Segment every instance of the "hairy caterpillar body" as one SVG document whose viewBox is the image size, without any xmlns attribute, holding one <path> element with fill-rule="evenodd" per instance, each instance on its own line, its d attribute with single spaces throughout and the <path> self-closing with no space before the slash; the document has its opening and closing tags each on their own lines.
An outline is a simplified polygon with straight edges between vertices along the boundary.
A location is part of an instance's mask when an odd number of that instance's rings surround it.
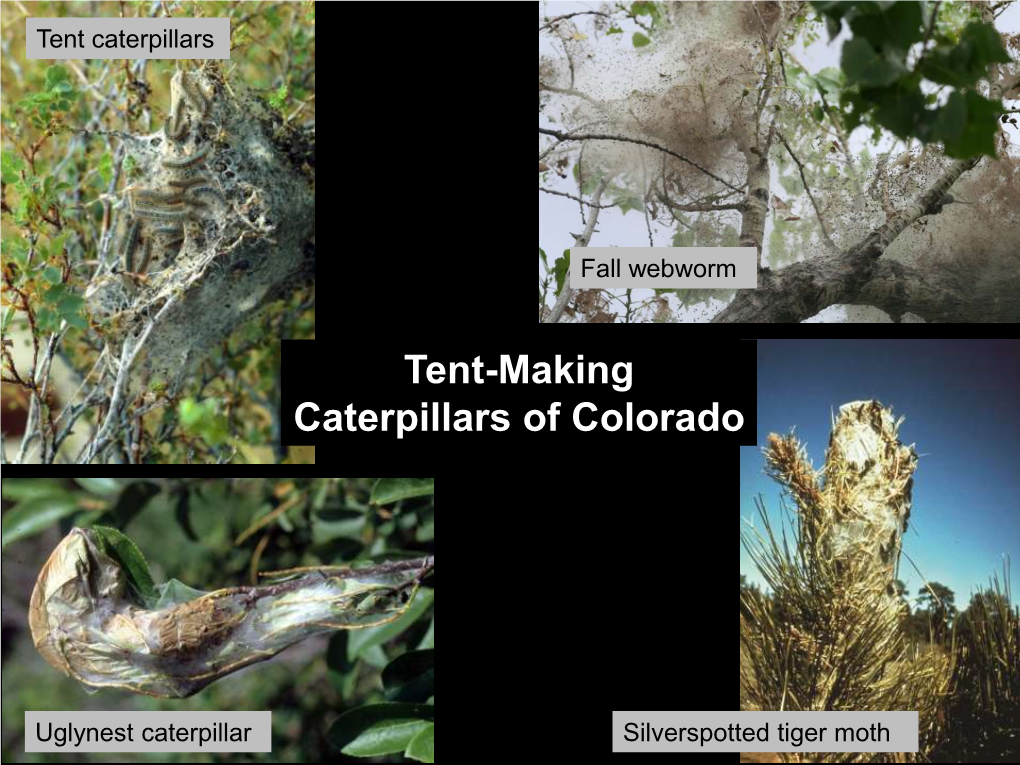
<svg viewBox="0 0 1020 765">
<path fill-rule="evenodd" d="M 207 145 L 191 156 L 178 159 L 173 159 L 165 158 L 162 162 L 163 167 L 170 169 L 184 169 L 192 167 L 204 162 L 209 150 L 209 146 Z"/>
<path fill-rule="evenodd" d="M 133 200 L 156 205 L 171 205 L 181 202 L 181 195 L 180 191 L 161 192 L 149 189 L 136 189 L 131 192 Z"/>
<path fill-rule="evenodd" d="M 168 181 L 169 186 L 185 189 L 191 186 L 199 184 L 206 184 L 210 182 L 209 177 L 198 175 L 177 179 L 172 179 Z"/>
<path fill-rule="evenodd" d="M 181 80 L 182 87 L 186 97 L 191 105 L 198 113 L 200 117 L 204 117 L 208 109 L 208 101 L 203 94 L 199 86 L 187 76 L 183 76 Z"/>
<path fill-rule="evenodd" d="M 123 270 L 127 272 L 133 272 L 134 258 L 134 254 L 137 246 L 140 223 L 137 219 L 130 224 L 126 233 L 122 248 L 122 260 L 121 265 Z"/>
<path fill-rule="evenodd" d="M 191 211 L 186 207 L 178 208 L 136 208 L 135 213 L 138 217 L 171 222 L 191 220 Z"/>
<path fill-rule="evenodd" d="M 183 128 L 184 120 L 182 116 L 179 112 L 172 110 L 165 120 L 164 127 L 164 131 L 168 138 L 175 141 L 180 139 L 183 132 Z"/>
<path fill-rule="evenodd" d="M 199 186 L 201 187 L 192 188 L 188 191 L 193 197 L 203 193 L 215 196 L 222 204 L 227 205 L 227 201 L 219 190 L 211 186 Z M 189 199 L 189 201 L 200 204 L 203 204 L 197 200 Z"/>
</svg>

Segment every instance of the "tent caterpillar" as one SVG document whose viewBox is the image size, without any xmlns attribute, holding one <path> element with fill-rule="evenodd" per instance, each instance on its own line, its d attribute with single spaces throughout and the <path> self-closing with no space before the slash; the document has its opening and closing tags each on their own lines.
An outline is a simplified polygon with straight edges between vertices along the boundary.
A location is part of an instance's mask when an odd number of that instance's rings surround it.
<svg viewBox="0 0 1020 765">
<path fill-rule="evenodd" d="M 209 150 L 209 146 L 207 145 L 191 156 L 177 159 L 164 158 L 162 162 L 163 167 L 170 169 L 184 169 L 189 168 L 204 162 Z"/>
<path fill-rule="evenodd" d="M 150 239 L 147 238 L 144 249 L 142 262 L 138 273 L 145 273 L 148 267 L 151 257 L 152 244 Z"/>
<path fill-rule="evenodd" d="M 154 229 L 154 233 L 158 235 L 176 235 L 183 236 L 184 230 L 182 224 L 174 224 L 172 225 L 161 226 Z"/>
<path fill-rule="evenodd" d="M 149 189 L 132 189 L 132 199 L 136 200 L 157 205 L 157 206 L 166 204 L 169 205 L 181 202 L 181 195 L 180 191 L 161 192 Z"/>
<path fill-rule="evenodd" d="M 134 255 L 137 244 L 140 225 L 139 220 L 134 220 L 129 227 L 126 233 L 122 246 L 122 260 L 121 262 L 122 270 L 129 273 L 133 272 L 134 260 Z"/>
<path fill-rule="evenodd" d="M 191 212 L 189 208 L 184 207 L 178 208 L 136 208 L 135 214 L 140 217 L 171 222 L 183 221 L 191 219 Z"/>
<path fill-rule="evenodd" d="M 228 205 L 227 201 L 219 190 L 211 186 L 203 186 L 189 189 L 189 194 L 196 195 L 203 193 L 214 195 L 223 205 Z M 189 200 L 194 202 L 197 200 Z"/>
<path fill-rule="evenodd" d="M 171 110 L 166 119 L 164 125 L 164 130 L 167 137 L 171 140 L 175 141 L 180 139 L 183 133 L 184 120 L 179 111 Z"/>
<path fill-rule="evenodd" d="M 186 76 L 182 76 L 181 82 L 184 93 L 189 102 L 202 118 L 205 116 L 208 110 L 208 102 L 197 83 Z"/>
<path fill-rule="evenodd" d="M 173 179 L 168 181 L 169 186 L 178 187 L 182 189 L 186 189 L 191 186 L 201 183 L 209 183 L 209 177 L 197 175 L 196 176 L 188 177 L 181 179 Z"/>
</svg>

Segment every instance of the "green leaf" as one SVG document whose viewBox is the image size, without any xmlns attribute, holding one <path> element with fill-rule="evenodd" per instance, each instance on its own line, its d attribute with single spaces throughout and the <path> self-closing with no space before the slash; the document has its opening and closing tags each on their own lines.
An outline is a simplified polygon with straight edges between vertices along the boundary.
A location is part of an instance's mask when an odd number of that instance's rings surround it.
<svg viewBox="0 0 1020 765">
<path fill-rule="evenodd" d="M 98 163 L 97 168 L 104 185 L 108 185 L 113 177 L 112 157 L 110 153 L 106 152 L 100 159 Z"/>
<path fill-rule="evenodd" d="M 822 107 L 819 105 L 815 105 L 812 111 L 812 114 L 815 120 L 821 122 L 824 118 L 824 113 Z"/>
<path fill-rule="evenodd" d="M 124 527 L 147 505 L 149 501 L 161 491 L 160 486 L 151 482 L 142 480 L 130 483 L 121 494 L 112 511 L 119 525 Z"/>
<path fill-rule="evenodd" d="M 540 254 L 540 259 L 544 266 L 546 271 L 548 271 L 548 266 L 546 254 L 540 246 L 539 250 Z"/>
<path fill-rule="evenodd" d="M 986 75 L 987 66 L 992 63 L 1009 63 L 1010 59 L 1003 48 L 998 32 L 994 28 L 979 22 L 972 22 L 964 29 L 959 42 L 955 47 L 949 48 L 945 45 L 940 45 L 928 52 L 920 64 L 920 70 L 923 75 L 934 82 L 961 88 L 973 86 L 979 79 Z"/>
<path fill-rule="evenodd" d="M 107 495 L 119 493 L 122 487 L 120 483 L 115 479 L 111 478 L 106 479 L 92 478 L 87 478 L 83 479 L 74 479 L 76 483 L 86 490 L 94 494 L 101 495 Z"/>
<path fill-rule="evenodd" d="M 171 579 L 155 588 L 156 598 L 151 607 L 160 609 L 181 604 L 203 596 L 206 592 L 192 588 L 175 579 Z"/>
<path fill-rule="evenodd" d="M 553 271 L 556 281 L 556 285 L 555 295 L 558 296 L 562 290 L 567 272 L 568 272 L 570 257 L 570 249 L 565 249 L 563 257 L 557 258 L 554 264 Z"/>
<path fill-rule="evenodd" d="M 899 137 L 904 138 L 911 135 L 925 134 L 927 130 L 926 123 L 931 117 L 931 113 L 926 111 L 924 105 L 924 98 L 919 86 L 913 78 L 908 78 L 887 88 L 862 91 L 863 95 L 878 105 L 875 111 L 875 120 Z"/>
<path fill-rule="evenodd" d="M 974 91 L 968 91 L 965 96 L 956 91 L 951 94 L 946 104 L 937 111 L 931 130 L 930 140 L 943 141 L 946 155 L 953 158 L 964 159 L 983 154 L 995 157 L 995 146 L 994 139 L 997 129 L 997 120 L 1001 110 L 1001 103 L 990 101 Z"/>
<path fill-rule="evenodd" d="M 370 502 L 374 505 L 387 505 L 402 499 L 434 494 L 434 478 L 380 478 L 373 489 Z"/>
<path fill-rule="evenodd" d="M 49 493 L 23 500 L 3 516 L 0 534 L 0 547 L 6 548 L 9 544 L 42 532 L 63 518 L 76 512 L 78 507 L 74 496 L 64 491 Z"/>
<path fill-rule="evenodd" d="M 331 744 L 343 753 L 351 756 L 370 757 L 404 752 L 414 737 L 434 722 L 434 707 L 413 704 L 391 703 L 362 706 L 344 713 L 329 730 L 328 737 Z"/>
<path fill-rule="evenodd" d="M 97 532 L 111 556 L 116 558 L 125 571 L 128 583 L 137 598 L 144 602 L 154 600 L 157 596 L 153 580 L 146 560 L 138 548 L 131 539 L 115 528 L 94 525 L 93 530 Z"/>
<path fill-rule="evenodd" d="M 423 702 L 435 693 L 434 660 L 434 650 L 422 650 L 405 653 L 388 664 L 382 674 L 382 681 L 388 699 L 392 701 Z"/>
<path fill-rule="evenodd" d="M 69 315 L 75 315 L 84 308 L 84 300 L 81 296 L 74 294 L 65 294 L 58 302 L 57 309 L 61 316 L 66 318 Z"/>
<path fill-rule="evenodd" d="M 370 648 L 392 640 L 409 628 L 426 612 L 434 600 L 434 589 L 421 587 L 405 613 L 395 620 L 387 624 L 378 627 L 356 630 L 351 634 L 348 644 L 348 657 L 353 660 L 363 654 Z"/>
<path fill-rule="evenodd" d="M 29 250 L 29 244 L 23 237 L 17 236 L 13 236 L 2 239 L 3 253 L 20 265 L 24 265 L 27 260 L 27 254 Z"/>
<path fill-rule="evenodd" d="M 324 545 L 339 539 L 361 541 L 366 521 L 366 515 L 356 510 L 344 509 L 325 509 L 313 514 L 311 519 L 313 544 Z"/>
<path fill-rule="evenodd" d="M 612 25 L 606 34 L 622 34 L 623 30 L 620 28 L 613 26 Z"/>
<path fill-rule="evenodd" d="M 178 405 L 178 411 L 181 423 L 186 432 L 202 437 L 209 445 L 214 446 L 221 443 L 227 439 L 228 433 L 226 419 L 218 410 L 217 402 L 213 399 L 198 402 L 191 398 L 184 398 Z"/>
<path fill-rule="evenodd" d="M 58 86 L 59 83 L 67 81 L 68 77 L 67 70 L 63 67 L 58 65 L 54 65 L 47 68 L 46 73 L 46 86 L 47 90 L 51 90 Z"/>
<path fill-rule="evenodd" d="M 855 34 L 864 37 L 877 49 L 892 47 L 900 50 L 904 55 L 911 45 L 924 39 L 924 27 L 920 2 L 896 2 L 884 7 L 878 3 L 857 3 L 856 11 L 849 19 L 850 27 Z"/>
<path fill-rule="evenodd" d="M 70 327 L 80 330 L 87 330 L 89 326 L 88 323 L 80 311 L 73 313 L 62 313 L 61 315 Z"/>
<path fill-rule="evenodd" d="M 14 183 L 20 180 L 19 171 L 24 168 L 24 160 L 10 152 L 3 152 L 0 162 L 0 171 L 2 171 L 2 181 L 5 183 Z"/>
<path fill-rule="evenodd" d="M 638 31 L 633 34 L 632 41 L 634 48 L 640 48 L 649 45 L 651 41 L 648 37 Z"/>
<path fill-rule="evenodd" d="M 844 43 L 841 62 L 849 85 L 860 84 L 867 86 L 881 86 L 890 85 L 906 72 L 902 62 L 889 55 L 881 56 L 865 38 L 856 37 Z"/>
<path fill-rule="evenodd" d="M 68 494 L 62 487 L 62 480 L 57 478 L 9 478 L 2 481 L 0 485 L 0 494 L 4 500 L 19 501 L 57 494 Z"/>
<path fill-rule="evenodd" d="M 429 725 L 415 736 L 411 741 L 405 753 L 407 757 L 428 763 L 434 763 L 434 723 Z"/>
<path fill-rule="evenodd" d="M 56 284 L 48 289 L 43 295 L 43 300 L 48 303 L 58 303 L 67 295 L 66 288 L 61 284 Z"/>
<path fill-rule="evenodd" d="M 840 70 L 833 67 L 827 67 L 813 76 L 816 81 L 816 85 L 828 95 L 835 96 L 841 90 L 843 83 L 843 74 Z"/>
</svg>

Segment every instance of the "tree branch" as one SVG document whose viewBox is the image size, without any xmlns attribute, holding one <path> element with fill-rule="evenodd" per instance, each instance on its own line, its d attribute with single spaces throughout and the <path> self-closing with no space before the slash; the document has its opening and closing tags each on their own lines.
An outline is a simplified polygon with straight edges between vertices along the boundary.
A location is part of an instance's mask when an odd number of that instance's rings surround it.
<svg viewBox="0 0 1020 765">
<path fill-rule="evenodd" d="M 909 312 L 929 322 L 952 323 L 1014 323 L 1020 321 L 1020 302 L 1014 298 L 1020 286 L 1015 276 L 977 280 L 971 267 L 959 270 L 946 267 L 935 269 L 911 267 L 890 259 L 880 259 L 874 266 L 870 278 L 848 303 L 874 306 L 888 313 L 894 322 L 900 322 L 904 314 Z"/>
<path fill-rule="evenodd" d="M 546 24 L 540 27 L 539 31 L 541 32 L 548 28 L 565 20 L 582 15 L 593 15 L 602 16 L 606 18 L 612 18 L 608 14 L 596 11 L 582 11 L 559 16 L 552 19 Z"/>
<path fill-rule="evenodd" d="M 604 177 L 599 182 L 592 196 L 592 213 L 583 233 L 575 238 L 574 247 L 586 247 L 594 230 L 601 207 L 599 203 L 602 194 L 608 182 L 608 178 Z M 561 317 L 574 292 L 570 287 L 570 277 L 568 268 L 561 292 L 553 308 L 544 323 L 557 323 Z"/>
<path fill-rule="evenodd" d="M 596 205 L 581 198 L 567 193 L 544 188 L 540 186 L 539 190 L 542 192 L 565 197 L 591 207 L 597 207 L 601 209 L 610 208 L 619 205 L 619 201 L 608 205 Z"/>
<path fill-rule="evenodd" d="M 957 179 L 981 160 L 977 158 L 955 162 L 912 204 L 908 205 L 846 252 L 820 256 L 794 264 L 775 273 L 767 268 L 758 271 L 759 284 L 756 289 L 741 290 L 733 301 L 712 319 L 713 323 L 744 322 L 786 323 L 803 321 L 829 306 L 853 301 L 865 283 L 871 279 L 875 263 L 897 236 L 921 217 L 941 212 L 948 190 Z"/>
<path fill-rule="evenodd" d="M 634 143 L 658 150 L 675 157 L 694 167 L 710 177 L 731 189 L 740 192 L 740 188 L 729 183 L 692 160 L 676 152 L 645 140 L 633 138 L 600 134 L 576 135 L 540 127 L 538 132 L 555 137 L 562 141 L 571 140 L 607 140 Z"/>
<path fill-rule="evenodd" d="M 825 222 L 807 181 L 802 163 L 795 154 L 781 131 L 777 131 L 778 137 L 796 164 L 806 191 L 814 209 L 822 232 L 825 240 L 832 250 L 839 250 L 832 240 L 825 226 Z"/>
</svg>

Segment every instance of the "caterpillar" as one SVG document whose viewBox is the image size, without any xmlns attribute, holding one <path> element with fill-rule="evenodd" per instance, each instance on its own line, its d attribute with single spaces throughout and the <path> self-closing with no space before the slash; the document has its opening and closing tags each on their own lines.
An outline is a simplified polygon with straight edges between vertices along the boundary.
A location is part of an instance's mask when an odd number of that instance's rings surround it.
<svg viewBox="0 0 1020 765">
<path fill-rule="evenodd" d="M 202 118 L 206 115 L 208 108 L 208 101 L 203 94 L 199 86 L 192 80 L 186 76 L 182 76 L 181 81 L 183 91 L 194 109 L 198 112 Z"/>
<path fill-rule="evenodd" d="M 161 192 L 149 189 L 135 189 L 131 191 L 133 199 L 158 205 L 179 203 L 181 200 L 181 191 Z"/>
<path fill-rule="evenodd" d="M 139 217 L 157 220 L 172 222 L 191 220 L 191 212 L 189 208 L 185 207 L 179 208 L 136 208 L 135 213 Z"/>
<path fill-rule="evenodd" d="M 139 220 L 134 220 L 129 226 L 124 239 L 122 249 L 122 270 L 129 273 L 133 272 L 134 260 L 134 255 L 137 244 L 140 225 Z"/>
<path fill-rule="evenodd" d="M 172 109 L 170 113 L 167 117 L 164 124 L 164 131 L 168 138 L 175 141 L 179 139 L 183 133 L 184 120 L 179 111 Z"/>
<path fill-rule="evenodd" d="M 178 187 L 182 189 L 186 189 L 191 186 L 201 183 L 210 183 L 209 177 L 197 175 L 195 176 L 187 177 L 180 179 L 172 179 L 168 181 L 169 186 Z"/>
<path fill-rule="evenodd" d="M 184 169 L 189 168 L 204 162 L 209 150 L 209 146 L 207 145 L 194 154 L 190 156 L 179 159 L 173 159 L 165 158 L 162 162 L 163 167 L 170 169 Z"/>
<path fill-rule="evenodd" d="M 142 263 L 139 270 L 139 273 L 145 273 L 148 267 L 151 257 L 152 244 L 150 239 L 147 238 L 144 249 Z"/>
<path fill-rule="evenodd" d="M 219 190 L 211 186 L 203 186 L 189 189 L 189 193 L 193 195 L 204 193 L 211 194 L 218 198 L 218 199 L 222 204 L 227 205 L 227 201 Z M 197 200 L 189 200 L 195 202 Z"/>
<path fill-rule="evenodd" d="M 183 236 L 184 230 L 182 225 L 178 224 L 161 226 L 154 229 L 154 234 L 167 235 L 178 235 Z"/>
</svg>

